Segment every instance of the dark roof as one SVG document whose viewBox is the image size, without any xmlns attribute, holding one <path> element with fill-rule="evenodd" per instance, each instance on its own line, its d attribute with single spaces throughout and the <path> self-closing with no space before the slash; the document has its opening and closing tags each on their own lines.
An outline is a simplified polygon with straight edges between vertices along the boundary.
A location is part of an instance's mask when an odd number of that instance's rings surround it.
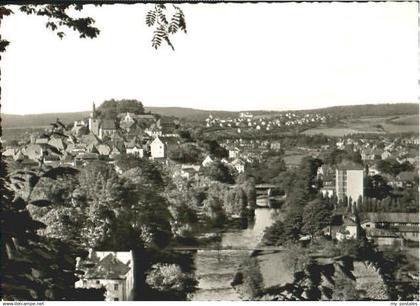
<svg viewBox="0 0 420 306">
<path fill-rule="evenodd" d="M 387 223 L 385 222 L 394 223 L 419 223 L 419 214 L 417 213 L 399 213 L 393 212 L 387 213 L 381 212 L 383 213 L 364 213 L 367 218 L 367 219 L 373 222 L 377 222 L 381 223 L 382 222 Z"/>
<path fill-rule="evenodd" d="M 368 236 L 373 237 L 388 237 L 397 238 L 399 237 L 396 233 L 385 229 L 371 228 L 370 229 L 366 229 L 366 232 Z"/>
<path fill-rule="evenodd" d="M 343 160 L 338 166 L 337 164 L 337 169 L 340 170 L 364 170 L 363 166 L 354 162 L 346 160 Z"/>
<path fill-rule="evenodd" d="M 130 271 L 129 265 L 122 262 L 112 254 L 109 254 L 101 260 L 92 268 L 87 270 L 85 277 L 89 279 L 124 279 L 126 274 Z"/>
<path fill-rule="evenodd" d="M 104 119 L 101 124 L 101 128 L 104 129 L 116 129 L 115 121 L 111 119 Z"/>
</svg>

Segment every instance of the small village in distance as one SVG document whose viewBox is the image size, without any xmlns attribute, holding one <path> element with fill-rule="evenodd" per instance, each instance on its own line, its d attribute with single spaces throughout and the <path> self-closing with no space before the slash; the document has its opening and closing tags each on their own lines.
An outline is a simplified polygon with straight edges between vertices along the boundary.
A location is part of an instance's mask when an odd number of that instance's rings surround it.
<svg viewBox="0 0 420 306">
<path fill-rule="evenodd" d="M 28 225 L 28 233 L 41 236 L 46 250 L 56 253 L 50 261 L 60 269 L 65 257 L 67 273 L 74 275 L 60 280 L 61 289 L 53 289 L 47 296 L 44 283 L 31 293 L 34 299 L 73 300 L 343 300 L 418 300 L 419 184 L 419 132 L 407 131 L 399 132 L 398 128 L 416 116 L 418 126 L 418 104 L 404 104 L 403 110 L 395 113 L 396 105 L 376 105 L 366 109 L 348 106 L 348 113 L 333 108 L 306 111 L 217 113 L 209 111 L 205 118 L 189 118 L 146 112 L 141 102 L 134 100 L 108 100 L 96 106 L 94 102 L 89 117 L 70 122 L 59 117 L 47 127 L 38 130 L 28 129 L 15 137 L 3 129 L 2 156 L 10 185 L 10 199 L 26 201 L 28 216 L 40 226 Z M 63 277 L 55 270 L 55 278 Z M 380 109 L 384 114 L 376 116 Z"/>
</svg>

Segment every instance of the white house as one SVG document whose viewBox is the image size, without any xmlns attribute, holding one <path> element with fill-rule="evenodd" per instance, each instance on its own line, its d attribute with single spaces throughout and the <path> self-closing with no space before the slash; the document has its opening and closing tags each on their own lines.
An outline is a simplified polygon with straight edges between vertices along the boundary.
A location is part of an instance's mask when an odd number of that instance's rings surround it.
<svg viewBox="0 0 420 306">
<path fill-rule="evenodd" d="M 210 164 L 214 162 L 214 161 L 208 154 L 204 160 L 203 159 L 202 166 L 204 166 L 205 167 L 210 165 Z"/>
<path fill-rule="evenodd" d="M 353 239 L 357 238 L 358 232 L 357 225 L 354 221 L 347 218 L 344 218 L 344 223 L 341 228 L 336 234 L 336 238 L 339 242 L 340 241 L 347 239 Z"/>
<path fill-rule="evenodd" d="M 392 153 L 391 153 L 388 151 L 384 151 L 381 155 L 381 159 L 382 159 L 384 160 L 389 158 L 392 157 Z"/>
<path fill-rule="evenodd" d="M 140 157 L 141 159 L 144 155 L 144 151 L 142 147 L 138 145 L 135 145 L 131 147 L 126 147 L 126 154 L 129 154 Z"/>
<path fill-rule="evenodd" d="M 151 151 L 151 156 L 153 159 L 158 158 L 165 158 L 166 156 L 166 146 L 164 142 L 158 137 L 156 137 L 152 142 L 150 145 Z"/>
<path fill-rule="evenodd" d="M 101 252 L 89 250 L 89 256 L 85 259 L 81 259 L 79 256 L 76 260 L 76 270 L 80 270 L 84 272 L 80 280 L 75 283 L 75 288 L 99 288 L 103 287 L 106 289 L 105 300 L 108 301 L 128 301 L 133 300 L 134 278 L 134 259 L 132 251 L 126 252 L 111 252 L 109 251 Z"/>
<path fill-rule="evenodd" d="M 231 149 L 229 149 L 229 158 L 231 159 L 235 159 L 239 157 L 240 150 L 236 147 L 235 147 Z"/>
</svg>

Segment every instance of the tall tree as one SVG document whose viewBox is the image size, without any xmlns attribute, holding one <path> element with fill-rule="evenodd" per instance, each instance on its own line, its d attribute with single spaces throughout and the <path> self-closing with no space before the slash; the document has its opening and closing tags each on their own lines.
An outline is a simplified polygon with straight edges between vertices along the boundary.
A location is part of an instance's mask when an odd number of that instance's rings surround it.
<svg viewBox="0 0 420 306">
<path fill-rule="evenodd" d="M 302 221 L 303 225 L 302 228 L 302 232 L 307 234 L 314 235 L 320 231 L 326 226 L 331 224 L 332 212 L 333 207 L 329 204 L 327 200 L 321 199 L 315 199 L 306 205 L 303 212 Z"/>
<path fill-rule="evenodd" d="M 44 224 L 33 219 L 28 210 L 29 203 L 36 206 L 44 207 L 53 204 L 47 200 L 35 200 L 29 202 L 16 194 L 14 190 L 23 188 L 25 184 L 25 171 L 21 171 L 10 176 L 7 175 L 6 168 L 3 160 L 0 160 L 1 223 L 2 234 L 1 255 L 1 270 L 2 280 L 1 293 L 2 299 L 9 300 L 74 300 L 81 296 L 74 287 L 75 280 L 75 257 L 80 255 L 80 251 L 58 239 L 53 239 L 39 235 L 37 230 L 46 228 Z M 29 177 L 28 184 L 32 191 L 40 179 L 40 175 L 51 178 L 57 178 L 60 174 L 60 169 L 53 169 L 39 175 L 33 172 L 26 173 Z M 27 196 L 30 200 L 30 191 Z"/>
</svg>

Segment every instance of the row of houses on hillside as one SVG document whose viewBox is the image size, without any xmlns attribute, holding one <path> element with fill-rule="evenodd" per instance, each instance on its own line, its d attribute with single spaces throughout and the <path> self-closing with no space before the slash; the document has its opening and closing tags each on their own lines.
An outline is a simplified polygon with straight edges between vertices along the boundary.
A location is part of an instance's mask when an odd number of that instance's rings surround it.
<svg viewBox="0 0 420 306">
<path fill-rule="evenodd" d="M 360 228 L 353 215 L 345 214 L 336 214 L 333 219 L 332 223 L 323 230 L 324 234 L 328 235 L 340 241 L 346 239 L 354 239 L 359 237 L 361 228 L 365 231 L 366 237 L 380 246 L 390 246 L 395 245 L 400 246 L 416 244 L 418 245 L 419 239 L 419 213 L 375 213 L 363 213 L 360 222 Z"/>
<path fill-rule="evenodd" d="M 405 136 L 393 138 L 386 136 L 381 136 L 374 139 L 370 138 L 361 138 L 355 135 L 339 139 L 336 143 L 336 148 L 340 150 L 354 151 L 355 152 L 359 151 L 361 155 L 361 159 L 366 163 L 379 160 L 394 159 L 401 163 L 406 161 L 412 164 L 418 165 L 418 148 L 413 149 L 409 146 L 415 145 L 416 141 L 418 144 L 418 138 L 411 136 Z"/>
<path fill-rule="evenodd" d="M 269 131 L 275 129 L 301 126 L 319 124 L 323 124 L 327 122 L 327 117 L 324 115 L 314 113 L 306 114 L 290 112 L 273 116 L 255 116 L 248 112 L 239 114 L 239 116 L 235 118 L 228 118 L 224 119 L 215 117 L 211 114 L 205 119 L 206 127 L 238 128 L 239 129 L 254 129 L 257 131 L 264 130 Z"/>
</svg>

